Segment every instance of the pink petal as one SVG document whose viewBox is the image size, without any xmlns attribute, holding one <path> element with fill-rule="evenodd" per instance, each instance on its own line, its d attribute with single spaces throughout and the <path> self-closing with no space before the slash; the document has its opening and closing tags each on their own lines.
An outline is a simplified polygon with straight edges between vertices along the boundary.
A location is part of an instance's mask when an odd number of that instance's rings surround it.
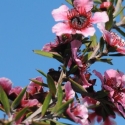
<svg viewBox="0 0 125 125">
<path fill-rule="evenodd" d="M 120 53 L 124 55 L 125 55 L 125 48 L 123 47 L 118 47 L 116 50 Z"/>
<path fill-rule="evenodd" d="M 105 121 L 100 125 L 117 125 L 115 121 L 109 117 L 105 119 Z"/>
<path fill-rule="evenodd" d="M 93 8 L 93 3 L 94 5 L 93 0 L 74 0 L 74 6 L 77 7 L 81 7 L 85 9 L 87 13 L 89 11 Z"/>
<path fill-rule="evenodd" d="M 54 9 L 52 12 L 53 18 L 54 16 L 55 21 L 59 21 L 68 20 L 67 17 L 67 13 L 69 9 L 66 5 L 64 5 L 60 6 L 58 9 Z"/>
<path fill-rule="evenodd" d="M 104 82 L 104 78 L 101 73 L 95 70 L 93 70 L 93 72 L 101 81 L 103 85 Z"/>
<path fill-rule="evenodd" d="M 107 78 L 105 79 L 115 78 L 118 79 L 116 78 L 121 77 L 119 73 L 117 73 L 119 72 L 113 69 L 108 69 L 110 70 L 105 71 L 104 76 Z"/>
<path fill-rule="evenodd" d="M 23 88 L 21 87 L 15 87 L 11 89 L 9 93 L 9 95 L 14 94 L 17 96 L 19 95 Z"/>
<path fill-rule="evenodd" d="M 71 99 L 75 97 L 75 93 L 71 86 L 71 83 L 69 82 L 67 82 L 64 87 L 65 88 L 66 98 L 65 99 L 67 100 Z"/>
<path fill-rule="evenodd" d="M 33 100 L 28 99 L 30 100 L 22 100 L 21 102 L 21 106 L 24 107 L 31 107 L 39 105 L 37 104 L 39 103 L 37 99 L 31 99 Z"/>
<path fill-rule="evenodd" d="M 91 22 L 95 24 L 95 23 L 99 23 L 104 22 L 104 23 L 110 20 L 109 19 L 109 18 L 106 12 L 96 12 L 93 17 L 92 16 Z"/>
<path fill-rule="evenodd" d="M 89 28 L 85 28 L 81 30 L 77 30 L 76 33 L 84 35 L 85 37 L 92 36 L 93 36 L 95 32 L 95 28 L 93 27 L 87 27 Z"/>
<path fill-rule="evenodd" d="M 74 33 L 72 31 L 72 30 L 68 24 L 64 23 L 58 23 L 52 27 L 52 31 L 54 34 L 55 32 L 57 36 L 59 36 L 63 34 L 67 34 L 65 33 L 70 34 Z"/>
<path fill-rule="evenodd" d="M 1 78 L 0 79 L 0 85 L 7 94 L 9 94 L 10 89 L 11 91 L 12 85 L 12 81 L 10 79 L 3 77 Z"/>
</svg>

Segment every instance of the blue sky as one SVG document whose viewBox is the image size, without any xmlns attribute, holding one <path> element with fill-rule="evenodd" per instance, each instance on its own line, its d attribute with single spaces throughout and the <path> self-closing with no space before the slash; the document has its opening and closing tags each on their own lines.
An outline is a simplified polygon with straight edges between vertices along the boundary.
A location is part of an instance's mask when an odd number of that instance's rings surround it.
<svg viewBox="0 0 125 125">
<path fill-rule="evenodd" d="M 53 18 L 51 14 L 51 12 L 54 8 L 58 8 L 61 4 L 65 4 L 67 3 L 63 0 L 56 0 L 52 1 L 40 0 L 1 0 L 0 3 L 0 77 L 6 77 L 12 80 L 13 84 L 13 86 L 20 86 L 24 87 L 24 86 L 28 85 L 30 77 L 31 78 L 32 78 L 36 77 L 41 75 L 36 71 L 36 69 L 40 69 L 47 73 L 49 68 L 53 68 L 58 69 L 59 63 L 55 60 L 44 57 L 34 54 L 32 50 L 39 49 L 41 49 L 45 44 L 49 42 L 53 42 L 55 38 L 55 34 L 53 34 L 51 30 L 52 26 L 56 23 Z M 125 73 L 125 59 L 124 57 L 120 58 L 118 57 L 113 59 L 113 66 L 106 64 L 96 63 L 90 68 L 91 72 L 94 68 L 95 69 L 102 72 L 102 73 L 106 70 L 111 68 L 115 69 L 119 69 Z M 124 122 L 124 118 L 118 118 L 117 121 L 118 124 Z M 1 118 L 3 117 L 1 114 Z"/>
</svg>

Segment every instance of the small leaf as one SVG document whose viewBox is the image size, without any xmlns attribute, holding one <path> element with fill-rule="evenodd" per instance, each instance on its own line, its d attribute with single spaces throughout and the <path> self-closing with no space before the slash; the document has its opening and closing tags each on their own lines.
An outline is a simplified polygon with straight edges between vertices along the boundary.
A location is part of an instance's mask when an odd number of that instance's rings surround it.
<svg viewBox="0 0 125 125">
<path fill-rule="evenodd" d="M 43 118 L 43 116 L 44 116 L 47 110 L 50 103 L 52 97 L 51 93 L 48 93 L 43 103 L 42 110 L 42 114 L 41 112 Z"/>
<path fill-rule="evenodd" d="M 104 48 L 105 42 L 103 38 L 101 36 L 100 43 L 100 52 L 102 53 Z"/>
<path fill-rule="evenodd" d="M 39 81 L 34 79 L 28 79 L 31 81 L 37 84 L 42 86 L 42 82 Z"/>
<path fill-rule="evenodd" d="M 73 81 L 70 77 L 69 80 L 71 82 L 75 89 L 77 89 L 78 92 L 87 96 L 90 94 L 88 93 L 87 92 L 81 85 L 80 86 L 77 82 Z"/>
<path fill-rule="evenodd" d="M 1 86 L 0 87 L 0 100 L 3 105 L 4 109 L 8 116 L 9 114 L 10 116 L 10 107 L 9 100 L 6 94 Z"/>
<path fill-rule="evenodd" d="M 98 61 L 110 64 L 111 65 L 112 65 L 114 64 L 110 61 L 113 59 L 104 59 L 96 58 L 96 61 Z"/>
<path fill-rule="evenodd" d="M 11 108 L 14 109 L 19 105 L 26 91 L 27 87 L 25 87 L 21 92 L 12 103 Z"/>
<path fill-rule="evenodd" d="M 90 39 L 92 42 L 90 46 L 91 47 L 93 48 L 97 46 L 97 38 L 95 33 L 94 35 L 90 37 Z"/>
<path fill-rule="evenodd" d="M 53 79 L 48 73 L 47 76 L 47 80 L 48 86 L 52 95 L 54 96 L 56 93 L 56 87 Z"/>
<path fill-rule="evenodd" d="M 17 113 L 15 117 L 15 121 L 19 120 L 22 116 L 23 115 L 25 114 L 28 108 L 29 107 L 26 107 L 24 108 Z"/>
<path fill-rule="evenodd" d="M 87 62 L 91 56 L 93 52 L 88 52 L 84 57 L 84 61 Z"/>
<path fill-rule="evenodd" d="M 66 0 L 66 2 L 67 2 L 72 5 L 73 5 L 73 0 Z"/>
<path fill-rule="evenodd" d="M 61 105 L 62 105 L 63 95 L 63 91 L 61 85 L 62 84 L 58 84 L 57 93 L 57 102 L 54 108 L 53 107 L 53 112 L 56 112 Z"/>
<path fill-rule="evenodd" d="M 111 6 L 108 10 L 107 14 L 108 13 L 109 20 L 110 21 L 106 22 L 106 29 L 109 30 L 112 28 L 113 22 L 113 6 Z"/>
<path fill-rule="evenodd" d="M 72 74 L 79 68 L 77 67 L 79 66 L 75 65 L 70 69 L 69 73 Z"/>
<path fill-rule="evenodd" d="M 108 93 L 102 90 L 103 91 L 97 91 L 94 96 L 94 98 L 96 98 L 97 99 L 106 97 L 108 94 Z"/>
<path fill-rule="evenodd" d="M 100 0 L 94 0 L 94 4 L 95 3 L 101 4 L 103 2 Z"/>
<path fill-rule="evenodd" d="M 44 56 L 51 58 L 57 59 L 59 61 L 63 63 L 63 59 L 61 55 L 57 53 L 53 52 L 48 52 L 40 50 L 34 50 L 34 53 Z"/>
<path fill-rule="evenodd" d="M 124 55 L 120 53 L 115 53 L 117 54 L 109 54 L 109 56 L 125 56 L 125 55 Z"/>
<path fill-rule="evenodd" d="M 39 70 L 36 70 L 45 77 L 47 77 L 47 76 L 43 71 Z"/>
<path fill-rule="evenodd" d="M 61 105 L 58 109 L 55 114 L 58 115 L 60 115 L 68 108 L 69 104 L 73 102 L 73 99 L 68 100 L 66 103 L 65 103 Z"/>
</svg>

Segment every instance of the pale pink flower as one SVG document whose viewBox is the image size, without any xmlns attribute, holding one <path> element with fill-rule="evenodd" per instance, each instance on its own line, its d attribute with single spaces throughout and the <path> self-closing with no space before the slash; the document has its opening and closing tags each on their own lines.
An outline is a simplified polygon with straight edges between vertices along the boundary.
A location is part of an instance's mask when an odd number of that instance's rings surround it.
<svg viewBox="0 0 125 125">
<path fill-rule="evenodd" d="M 38 105 L 39 103 L 37 99 L 28 99 L 26 100 L 22 100 L 21 102 L 21 106 L 24 107 L 33 107 Z"/>
<path fill-rule="evenodd" d="M 78 56 L 77 54 L 78 50 L 81 46 L 82 45 L 81 41 L 77 40 L 73 40 L 71 43 L 72 57 L 74 61 L 75 59 L 76 64 L 78 65 L 80 78 L 81 78 L 82 84 L 83 87 L 86 88 L 90 86 L 92 85 L 90 84 L 89 84 L 85 77 L 84 71 L 85 71 L 86 66 Z"/>
<path fill-rule="evenodd" d="M 57 36 L 59 36 L 65 33 L 72 34 L 76 34 L 76 33 L 84 35 L 85 37 L 89 36 L 93 36 L 95 32 L 95 29 L 92 24 L 104 22 L 104 23 L 108 21 L 109 20 L 108 16 L 106 12 L 96 12 L 92 18 L 91 10 L 93 6 L 93 1 L 91 0 L 74 0 L 74 7 L 73 9 L 69 9 L 66 5 L 63 5 L 58 8 L 53 10 L 52 12 L 53 18 L 54 16 L 55 21 L 63 21 L 58 23 L 52 28 L 53 33 L 56 33 Z"/>
<path fill-rule="evenodd" d="M 32 95 L 41 91 L 43 91 L 42 85 L 40 85 L 31 81 L 27 88 L 27 92 Z M 33 80 L 37 80 L 37 81 L 42 83 L 43 82 L 42 77 L 35 77 L 37 78 L 33 78 Z"/>
<path fill-rule="evenodd" d="M 74 120 L 76 123 L 80 123 L 80 125 L 89 125 L 88 118 L 88 110 L 85 105 L 77 103 L 70 105 L 66 111 L 66 112 L 70 118 Z"/>
<path fill-rule="evenodd" d="M 3 77 L 1 77 L 0 80 L 0 85 L 7 94 L 9 94 L 10 91 L 12 87 L 12 81 L 10 79 Z"/>
<path fill-rule="evenodd" d="M 65 87 L 64 85 L 66 97 L 65 98 L 66 101 L 71 99 L 75 97 L 75 93 L 73 89 L 72 88 L 71 84 L 68 80 L 68 82 L 66 82 Z"/>
<path fill-rule="evenodd" d="M 106 2 L 108 1 L 101 3 L 100 5 L 100 9 L 105 11 L 106 10 L 110 8 L 112 5 L 113 9 L 113 12 L 115 10 L 114 7 L 111 2 Z"/>
<path fill-rule="evenodd" d="M 122 72 L 111 69 L 107 70 L 104 74 L 104 76 L 100 75 L 102 74 L 100 73 L 95 70 L 92 72 L 96 73 L 94 74 L 99 77 L 102 83 L 102 88 L 108 91 L 109 92 L 109 96 L 111 100 L 115 105 L 119 111 L 121 114 L 122 112 L 122 114 L 125 118 L 124 108 L 125 110 L 125 76 L 123 72 L 122 74 Z"/>
<path fill-rule="evenodd" d="M 120 36 L 119 37 L 116 33 L 107 31 L 105 28 L 104 24 L 100 24 L 102 23 L 98 24 L 98 27 L 103 34 L 103 37 L 104 39 L 110 46 L 115 47 L 118 52 L 122 54 L 125 54 L 125 40 L 121 39 Z"/>
</svg>

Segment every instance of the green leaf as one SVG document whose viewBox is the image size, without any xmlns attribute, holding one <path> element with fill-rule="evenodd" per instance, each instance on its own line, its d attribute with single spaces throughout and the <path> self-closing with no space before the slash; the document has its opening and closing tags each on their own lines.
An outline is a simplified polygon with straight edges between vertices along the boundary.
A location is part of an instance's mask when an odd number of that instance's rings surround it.
<svg viewBox="0 0 125 125">
<path fill-rule="evenodd" d="M 10 107 L 9 100 L 6 94 L 1 86 L 0 87 L 0 100 L 3 105 L 5 111 L 7 115 L 10 115 Z"/>
<path fill-rule="evenodd" d="M 57 102 L 54 108 L 53 107 L 53 112 L 56 112 L 61 105 L 62 105 L 63 95 L 63 91 L 61 85 L 62 84 L 58 84 L 57 93 Z"/>
<path fill-rule="evenodd" d="M 123 11 L 125 7 L 125 6 L 123 7 L 121 6 L 120 10 L 114 15 L 114 19 L 115 18 L 121 13 L 123 13 Z"/>
<path fill-rule="evenodd" d="M 94 98 L 96 98 L 97 99 L 106 97 L 108 94 L 108 92 L 106 92 L 102 90 L 103 91 L 98 91 L 94 94 Z"/>
<path fill-rule="evenodd" d="M 77 67 L 79 66 L 75 65 L 70 69 L 69 73 L 72 74 L 79 68 Z"/>
<path fill-rule="evenodd" d="M 73 99 L 68 100 L 66 103 L 65 103 L 60 106 L 56 112 L 55 115 L 60 115 L 68 108 L 69 104 L 73 102 Z"/>
<path fill-rule="evenodd" d="M 23 115 L 25 114 L 28 108 L 29 107 L 26 107 L 24 108 L 17 113 L 15 117 L 15 121 L 19 120 L 22 116 Z"/>
<path fill-rule="evenodd" d="M 47 76 L 43 71 L 39 70 L 36 70 L 45 77 L 47 77 Z"/>
<path fill-rule="evenodd" d="M 25 87 L 21 92 L 12 103 L 11 108 L 14 109 L 19 105 L 26 91 L 27 87 Z"/>
<path fill-rule="evenodd" d="M 69 81 L 72 83 L 73 87 L 75 90 L 76 91 L 87 96 L 90 94 L 88 93 L 87 92 L 81 85 L 74 81 L 70 78 L 69 77 Z"/>
<path fill-rule="evenodd" d="M 37 84 L 42 86 L 42 82 L 39 81 L 34 79 L 28 79 L 31 81 Z"/>
<path fill-rule="evenodd" d="M 106 29 L 109 30 L 112 28 L 113 22 L 113 6 L 111 6 L 108 10 L 107 14 L 108 13 L 109 20 L 110 21 L 106 22 Z"/>
<path fill-rule="evenodd" d="M 34 53 L 44 56 L 51 58 L 53 58 L 61 62 L 62 64 L 63 62 L 63 58 L 60 54 L 53 52 L 48 52 L 40 50 L 34 50 Z"/>
<path fill-rule="evenodd" d="M 41 112 L 43 118 L 43 116 L 44 116 L 48 108 L 52 97 L 51 93 L 48 93 L 43 103 L 42 110 L 42 114 Z"/>
<path fill-rule="evenodd" d="M 109 54 L 109 56 L 125 56 L 125 55 L 124 55 L 120 53 L 115 53 L 117 54 Z"/>
<path fill-rule="evenodd" d="M 56 93 L 56 87 L 53 79 L 48 73 L 47 76 L 47 80 L 48 86 L 52 95 L 54 96 Z"/>
<path fill-rule="evenodd" d="M 101 4 L 103 2 L 100 0 L 94 0 L 94 4 L 95 3 Z"/>
<path fill-rule="evenodd" d="M 96 58 L 96 61 L 98 61 L 110 64 L 111 65 L 112 65 L 114 64 L 110 61 L 113 59 L 104 59 Z"/>
<path fill-rule="evenodd" d="M 60 123 L 60 122 L 53 120 L 50 119 L 50 121 L 54 122 L 56 125 L 70 125 L 68 124 Z"/>
<path fill-rule="evenodd" d="M 66 0 L 66 2 L 67 2 L 72 5 L 73 5 L 73 0 Z"/>
<path fill-rule="evenodd" d="M 100 52 L 102 53 L 104 48 L 105 42 L 103 38 L 104 37 L 101 37 L 100 42 Z"/>
<path fill-rule="evenodd" d="M 87 62 L 92 54 L 94 52 L 88 52 L 84 57 L 84 61 Z"/>
<path fill-rule="evenodd" d="M 92 42 L 90 46 L 91 49 L 91 47 L 94 48 L 97 46 L 97 38 L 95 33 L 94 35 L 90 37 L 90 39 Z"/>
</svg>

